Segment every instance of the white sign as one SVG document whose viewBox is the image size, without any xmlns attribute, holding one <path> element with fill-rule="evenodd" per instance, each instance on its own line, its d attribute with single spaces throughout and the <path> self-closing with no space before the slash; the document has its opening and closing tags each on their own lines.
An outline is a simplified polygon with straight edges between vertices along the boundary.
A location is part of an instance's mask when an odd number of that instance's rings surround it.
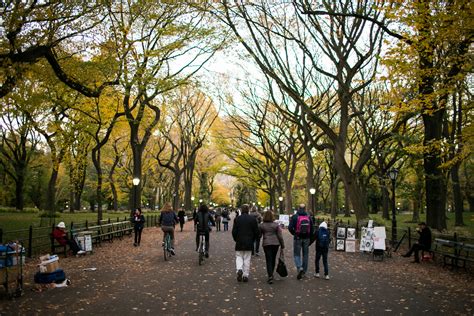
<svg viewBox="0 0 474 316">
<path fill-rule="evenodd" d="M 278 221 L 280 224 L 284 224 L 286 228 L 287 227 L 289 226 L 289 215 L 281 214 L 280 213 Z"/>
<path fill-rule="evenodd" d="M 386 231 L 384 226 L 379 226 L 381 227 L 374 227 L 374 237 L 386 239 Z"/>
</svg>

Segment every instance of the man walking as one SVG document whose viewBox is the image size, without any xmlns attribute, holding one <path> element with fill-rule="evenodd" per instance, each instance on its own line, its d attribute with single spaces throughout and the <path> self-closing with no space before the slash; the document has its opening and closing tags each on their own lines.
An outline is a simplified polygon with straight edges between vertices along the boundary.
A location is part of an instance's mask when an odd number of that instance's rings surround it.
<svg viewBox="0 0 474 316">
<path fill-rule="evenodd" d="M 296 214 L 291 217 L 288 229 L 290 233 L 294 236 L 293 248 L 294 252 L 294 261 L 298 272 L 297 277 L 298 280 L 302 279 L 306 273 L 308 268 L 308 263 L 310 238 L 314 232 L 313 223 L 311 218 L 305 210 L 305 204 L 300 204 Z"/>
<path fill-rule="evenodd" d="M 236 259 L 237 281 L 240 282 L 248 282 L 251 257 L 255 241 L 259 235 L 259 230 L 257 220 L 254 216 L 249 215 L 249 206 L 245 203 L 241 208 L 242 214 L 235 219 L 232 231 L 232 235 L 235 242 Z"/>
</svg>

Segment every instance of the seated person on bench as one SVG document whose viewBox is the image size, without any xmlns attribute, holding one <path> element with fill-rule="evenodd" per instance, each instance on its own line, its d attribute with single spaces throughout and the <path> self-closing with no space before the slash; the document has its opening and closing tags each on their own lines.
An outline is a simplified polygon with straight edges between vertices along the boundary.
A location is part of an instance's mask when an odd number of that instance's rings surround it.
<svg viewBox="0 0 474 316">
<path fill-rule="evenodd" d="M 407 253 L 402 256 L 405 257 L 410 257 L 413 252 L 415 255 L 415 260 L 412 262 L 418 263 L 420 262 L 419 253 L 420 249 L 421 250 L 429 251 L 431 248 L 431 231 L 427 225 L 423 222 L 419 223 L 419 227 L 416 229 L 420 236 L 419 237 L 418 243 L 413 244 L 411 248 Z"/>
<path fill-rule="evenodd" d="M 69 246 L 72 251 L 74 255 L 80 254 L 84 254 L 86 252 L 82 250 L 81 250 L 79 246 L 75 240 L 73 239 L 69 239 L 65 230 L 66 227 L 64 222 L 60 222 L 54 229 L 52 233 L 53 238 L 62 246 L 69 245 Z"/>
</svg>

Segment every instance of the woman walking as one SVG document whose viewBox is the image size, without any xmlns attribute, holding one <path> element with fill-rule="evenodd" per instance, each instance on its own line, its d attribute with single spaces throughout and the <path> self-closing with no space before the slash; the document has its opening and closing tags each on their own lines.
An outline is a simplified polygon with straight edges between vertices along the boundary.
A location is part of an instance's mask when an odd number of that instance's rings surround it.
<svg viewBox="0 0 474 316">
<path fill-rule="evenodd" d="M 145 218 L 140 208 L 136 208 L 134 215 L 132 220 L 134 225 L 134 234 L 135 232 L 134 241 L 134 246 L 139 246 L 141 241 L 141 237 L 144 226 L 145 220 Z"/>
<path fill-rule="evenodd" d="M 259 226 L 263 241 L 262 240 L 262 245 L 264 250 L 266 262 L 267 274 L 268 276 L 267 283 L 272 284 L 273 282 L 273 273 L 275 269 L 276 263 L 276 258 L 280 245 L 282 250 L 284 249 L 284 241 L 282 236 L 282 232 L 279 224 L 274 221 L 274 214 L 270 211 L 266 211 L 263 215 L 263 221 Z"/>
<path fill-rule="evenodd" d="M 183 227 L 185 222 L 185 212 L 182 208 L 178 213 L 178 215 L 177 215 L 179 219 L 180 229 L 181 233 L 183 231 Z"/>
</svg>

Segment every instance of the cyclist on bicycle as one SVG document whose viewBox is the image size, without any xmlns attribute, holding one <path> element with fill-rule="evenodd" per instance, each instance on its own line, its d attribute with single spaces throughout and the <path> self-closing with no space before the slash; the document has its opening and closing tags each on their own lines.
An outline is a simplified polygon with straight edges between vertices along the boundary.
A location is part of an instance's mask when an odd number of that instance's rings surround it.
<svg viewBox="0 0 474 316">
<path fill-rule="evenodd" d="M 209 233 L 211 229 L 209 222 L 215 227 L 215 222 L 212 216 L 210 215 L 209 210 L 206 204 L 201 204 L 197 213 L 196 218 L 196 225 L 197 229 L 196 236 L 196 251 L 198 251 L 200 239 L 200 235 L 205 235 L 205 257 L 208 258 L 209 256 Z"/>
<path fill-rule="evenodd" d="M 161 213 L 159 219 L 159 225 L 160 225 L 163 232 L 163 244 L 165 240 L 166 233 L 170 233 L 171 243 L 171 247 L 170 251 L 172 255 L 175 255 L 174 244 L 174 234 L 175 226 L 179 221 L 178 217 L 177 216 L 173 210 L 171 205 L 170 203 L 166 203 L 161 211 Z"/>
</svg>

